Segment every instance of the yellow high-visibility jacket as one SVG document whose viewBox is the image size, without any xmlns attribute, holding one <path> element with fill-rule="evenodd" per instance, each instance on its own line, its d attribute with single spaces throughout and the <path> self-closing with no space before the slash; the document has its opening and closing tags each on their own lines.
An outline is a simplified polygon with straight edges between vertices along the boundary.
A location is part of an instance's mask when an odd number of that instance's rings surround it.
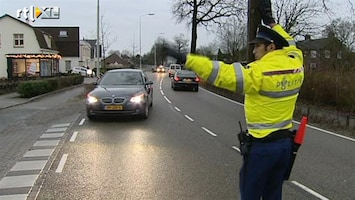
<svg viewBox="0 0 355 200">
<path fill-rule="evenodd" d="M 292 122 L 296 101 L 304 78 L 303 59 L 302 51 L 295 46 L 295 42 L 291 36 L 285 32 L 280 25 L 276 25 L 272 28 L 285 38 L 289 42 L 290 46 L 270 52 L 265 55 L 259 60 L 252 62 L 243 67 L 240 63 L 227 64 L 219 61 L 213 61 L 206 57 L 192 54 L 188 54 L 185 67 L 196 72 L 199 77 L 216 86 L 221 88 L 240 93 L 245 95 L 244 106 L 248 131 L 254 138 L 262 138 L 277 130 L 284 129 L 288 129 L 292 127 Z"/>
</svg>

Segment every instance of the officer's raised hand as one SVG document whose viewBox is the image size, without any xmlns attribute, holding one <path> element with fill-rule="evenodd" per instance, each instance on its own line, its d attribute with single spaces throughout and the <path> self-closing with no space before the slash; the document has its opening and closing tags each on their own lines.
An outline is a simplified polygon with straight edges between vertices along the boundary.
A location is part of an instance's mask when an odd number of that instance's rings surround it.
<svg viewBox="0 0 355 200">
<path fill-rule="evenodd" d="M 164 46 L 163 48 L 164 56 L 170 56 L 176 59 L 177 61 L 177 63 L 184 64 L 186 61 L 186 56 L 188 56 L 184 53 L 179 52 L 175 50 L 168 46 Z"/>
<path fill-rule="evenodd" d="M 275 23 L 275 21 L 272 14 L 271 1 L 269 0 L 259 0 L 259 4 L 258 5 L 259 11 L 261 15 L 262 20 L 265 25 L 270 25 Z"/>
</svg>

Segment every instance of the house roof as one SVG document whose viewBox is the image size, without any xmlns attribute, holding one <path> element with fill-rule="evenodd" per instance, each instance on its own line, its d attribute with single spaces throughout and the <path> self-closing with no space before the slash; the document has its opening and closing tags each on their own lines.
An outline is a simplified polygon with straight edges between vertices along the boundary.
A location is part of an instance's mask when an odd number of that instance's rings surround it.
<svg viewBox="0 0 355 200">
<path fill-rule="evenodd" d="M 297 47 L 303 50 L 315 50 L 326 49 L 332 46 L 333 47 L 337 46 L 338 47 L 344 46 L 337 38 L 333 37 L 331 38 L 327 38 L 313 39 L 309 39 L 302 41 L 297 42 Z"/>
<path fill-rule="evenodd" d="M 62 26 L 64 27 L 35 27 L 45 32 L 51 34 L 54 39 L 56 45 L 60 55 L 64 57 L 79 57 L 79 27 L 68 27 Z"/>
<path fill-rule="evenodd" d="M 11 16 L 11 15 L 6 14 L 2 16 L 1 15 L 0 20 L 3 18 L 8 17 L 13 20 L 24 25 L 29 27 L 34 30 L 34 32 L 36 36 L 36 38 L 39 44 L 40 48 L 45 49 L 53 50 L 57 51 L 57 48 L 55 44 L 52 39 L 51 47 L 48 46 L 46 41 L 45 40 L 45 35 L 49 36 L 47 37 L 52 37 L 51 35 L 41 30 L 34 27 L 29 24 L 22 21 Z"/>
<path fill-rule="evenodd" d="M 106 62 L 104 63 L 108 65 L 113 64 L 120 64 L 124 66 L 128 66 L 129 64 L 126 60 L 122 59 L 118 54 L 114 53 L 112 54 L 106 58 L 103 62 Z"/>
<path fill-rule="evenodd" d="M 55 42 L 52 38 L 51 43 L 51 47 L 48 47 L 48 45 L 46 41 L 45 40 L 44 35 L 48 35 L 50 37 L 52 37 L 52 36 L 46 33 L 39 29 L 35 28 L 34 27 L 34 31 L 36 35 L 38 43 L 39 43 L 40 48 L 44 49 L 48 49 L 57 50 L 57 48 Z"/>
</svg>

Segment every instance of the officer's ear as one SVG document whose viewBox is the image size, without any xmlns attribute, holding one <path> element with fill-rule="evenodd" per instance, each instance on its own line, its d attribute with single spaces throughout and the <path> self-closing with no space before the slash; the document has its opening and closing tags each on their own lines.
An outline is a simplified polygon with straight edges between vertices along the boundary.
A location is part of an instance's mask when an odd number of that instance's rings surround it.
<svg viewBox="0 0 355 200">
<path fill-rule="evenodd" d="M 276 50 L 276 45 L 273 43 L 271 43 L 267 45 L 267 51 L 271 51 Z"/>
</svg>

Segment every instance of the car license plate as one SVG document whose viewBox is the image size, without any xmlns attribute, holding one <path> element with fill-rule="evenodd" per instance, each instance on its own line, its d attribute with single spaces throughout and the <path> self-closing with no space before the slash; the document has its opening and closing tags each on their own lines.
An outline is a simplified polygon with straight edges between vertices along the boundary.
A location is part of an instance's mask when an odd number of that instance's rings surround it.
<svg viewBox="0 0 355 200">
<path fill-rule="evenodd" d="M 183 79 L 183 81 L 187 82 L 191 82 L 191 79 Z"/>
<path fill-rule="evenodd" d="M 123 110 L 123 106 L 121 105 L 107 105 L 106 107 L 105 105 L 105 110 Z"/>
</svg>

